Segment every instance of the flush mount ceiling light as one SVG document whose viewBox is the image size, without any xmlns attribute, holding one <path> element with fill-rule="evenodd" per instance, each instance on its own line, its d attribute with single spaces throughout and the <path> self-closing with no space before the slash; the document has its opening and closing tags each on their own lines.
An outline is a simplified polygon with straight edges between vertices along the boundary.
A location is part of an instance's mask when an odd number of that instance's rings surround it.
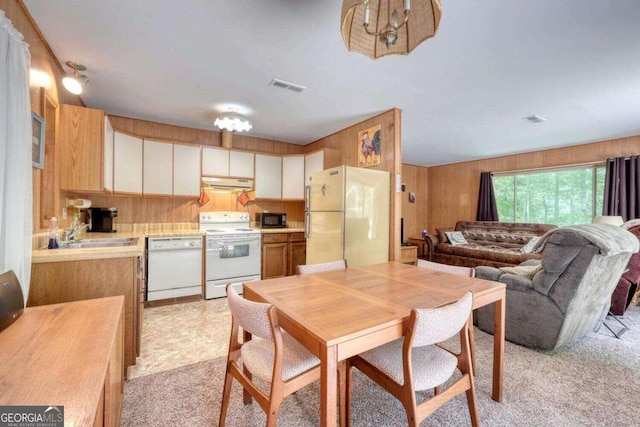
<svg viewBox="0 0 640 427">
<path fill-rule="evenodd" d="M 234 111 L 229 112 L 224 114 L 215 120 L 214 125 L 222 130 L 233 131 L 238 132 L 249 131 L 252 129 L 252 125 L 250 121 L 246 118 L 238 113 Z"/>
<path fill-rule="evenodd" d="M 421 43 L 436 34 L 440 21 L 442 10 L 440 0 L 380 0 L 344 0 L 341 17 L 341 26 L 343 39 L 349 51 L 359 52 L 374 59 L 391 54 L 408 54 Z M 398 8 L 403 9 L 403 18 L 399 16 Z"/>
<path fill-rule="evenodd" d="M 73 94 L 78 95 L 82 94 L 84 86 L 88 81 L 87 76 L 79 74 L 79 71 L 85 71 L 86 67 L 83 65 L 69 61 L 65 64 L 74 70 L 73 76 L 68 76 L 63 78 L 62 82 L 64 86 L 69 92 Z"/>
</svg>

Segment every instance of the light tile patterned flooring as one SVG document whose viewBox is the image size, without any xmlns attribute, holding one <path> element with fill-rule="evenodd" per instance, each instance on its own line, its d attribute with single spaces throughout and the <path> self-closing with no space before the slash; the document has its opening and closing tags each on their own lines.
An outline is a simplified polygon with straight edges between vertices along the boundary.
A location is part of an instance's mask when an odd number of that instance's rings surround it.
<svg viewBox="0 0 640 427">
<path fill-rule="evenodd" d="M 218 357 L 226 356 L 227 352 L 231 318 L 226 298 L 219 298 L 144 309 L 141 348 L 141 354 L 137 359 L 136 365 L 130 367 L 128 373 L 129 379 L 164 371 Z"/>
</svg>

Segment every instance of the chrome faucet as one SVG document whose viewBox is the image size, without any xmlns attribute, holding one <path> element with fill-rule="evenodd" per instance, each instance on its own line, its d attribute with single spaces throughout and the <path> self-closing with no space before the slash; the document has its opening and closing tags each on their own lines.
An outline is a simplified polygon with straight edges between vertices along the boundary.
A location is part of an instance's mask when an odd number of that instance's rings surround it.
<svg viewBox="0 0 640 427">
<path fill-rule="evenodd" d="M 63 242 L 63 243 L 67 244 L 75 240 L 77 236 L 84 228 L 88 228 L 90 224 L 82 224 L 78 226 L 70 228 L 70 229 L 64 231 Z"/>
</svg>

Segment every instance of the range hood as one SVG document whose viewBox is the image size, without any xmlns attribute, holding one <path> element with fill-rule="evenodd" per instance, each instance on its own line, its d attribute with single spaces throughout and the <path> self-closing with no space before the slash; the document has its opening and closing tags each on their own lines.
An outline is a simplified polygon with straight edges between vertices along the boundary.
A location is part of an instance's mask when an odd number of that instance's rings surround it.
<svg viewBox="0 0 640 427">
<path fill-rule="evenodd" d="M 229 190 L 245 190 L 249 191 L 253 189 L 253 180 L 248 179 L 234 178 L 203 177 L 202 180 L 203 185 L 213 188 Z"/>
</svg>

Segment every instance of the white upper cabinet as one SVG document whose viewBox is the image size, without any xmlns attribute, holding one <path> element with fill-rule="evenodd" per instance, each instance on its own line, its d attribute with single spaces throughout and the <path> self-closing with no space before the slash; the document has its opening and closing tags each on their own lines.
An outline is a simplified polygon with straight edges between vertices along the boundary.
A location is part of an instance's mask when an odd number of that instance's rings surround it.
<svg viewBox="0 0 640 427">
<path fill-rule="evenodd" d="M 173 147 L 174 150 L 173 155 L 173 194 L 176 196 L 198 196 L 200 191 L 201 173 L 201 146 L 174 144 Z"/>
<path fill-rule="evenodd" d="M 304 171 L 305 179 L 305 185 L 309 185 L 309 179 L 310 175 L 314 172 L 320 171 L 324 169 L 324 150 L 319 151 L 315 152 L 305 155 L 304 160 L 305 166 L 304 164 L 305 173 Z"/>
<path fill-rule="evenodd" d="M 255 198 L 282 199 L 282 156 L 255 154 Z"/>
<path fill-rule="evenodd" d="M 106 115 L 105 117 L 104 122 L 105 127 L 104 136 L 104 155 L 103 159 L 104 163 L 103 167 L 104 173 L 104 190 L 108 192 L 113 192 L 113 177 L 114 145 L 114 131 L 109 119 Z"/>
<path fill-rule="evenodd" d="M 118 193 L 133 194 L 142 194 L 142 185 L 143 175 L 142 171 L 143 159 L 143 139 L 116 132 L 114 132 L 114 143 L 113 182 L 113 190 Z"/>
<path fill-rule="evenodd" d="M 231 150 L 229 153 L 230 156 L 229 161 L 229 176 L 233 177 L 250 178 L 254 178 L 254 152 L 237 151 Z"/>
<path fill-rule="evenodd" d="M 282 199 L 293 200 L 304 200 L 305 171 L 305 156 L 301 155 L 282 156 Z"/>
<path fill-rule="evenodd" d="M 153 141 L 145 139 L 144 142 L 143 167 L 143 195 L 173 195 L 173 144 L 161 142 Z"/>
<path fill-rule="evenodd" d="M 229 150 L 225 148 L 209 147 L 204 147 L 202 154 L 202 175 L 209 176 L 209 175 L 218 176 L 222 176 L 229 177 L 229 163 L 230 157 Z"/>
</svg>

